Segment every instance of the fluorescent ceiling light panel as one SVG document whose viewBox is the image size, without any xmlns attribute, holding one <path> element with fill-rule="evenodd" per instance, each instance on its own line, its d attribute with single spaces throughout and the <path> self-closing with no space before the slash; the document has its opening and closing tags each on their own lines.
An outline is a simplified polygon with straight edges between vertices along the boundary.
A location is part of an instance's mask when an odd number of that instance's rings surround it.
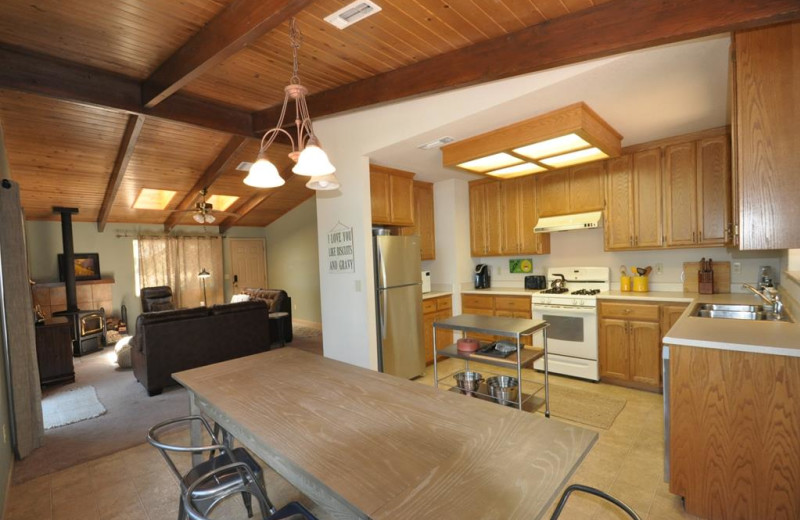
<svg viewBox="0 0 800 520">
<path fill-rule="evenodd" d="M 533 163 L 525 163 L 517 165 L 486 172 L 487 175 L 503 178 L 511 178 L 540 172 L 547 171 L 547 168 L 541 166 Z"/>
<path fill-rule="evenodd" d="M 459 167 L 470 171 L 482 173 L 497 169 L 522 163 L 523 160 L 506 153 L 499 153 L 479 158 L 459 164 Z"/>
<path fill-rule="evenodd" d="M 514 149 L 514 152 L 532 159 L 539 159 L 591 147 L 589 143 L 575 133 L 571 133 L 567 135 L 551 139 Z"/>
<path fill-rule="evenodd" d="M 569 153 L 541 160 L 542 163 L 552 167 L 558 168 L 604 159 L 609 157 L 607 154 L 597 148 L 594 147 Z"/>
<path fill-rule="evenodd" d="M 142 189 L 133 205 L 133 209 L 139 209 L 162 210 L 166 208 L 176 193 L 176 191 L 155 189 L 143 188 Z"/>
<path fill-rule="evenodd" d="M 225 211 L 240 197 L 236 196 L 224 195 L 219 195 L 215 194 L 207 198 L 206 202 L 212 205 L 214 209 L 221 211 Z"/>
<path fill-rule="evenodd" d="M 364 19 L 382 10 L 382 8 L 370 0 L 359 0 L 344 7 L 324 18 L 325 21 L 340 29 L 344 29 L 355 23 Z"/>
</svg>

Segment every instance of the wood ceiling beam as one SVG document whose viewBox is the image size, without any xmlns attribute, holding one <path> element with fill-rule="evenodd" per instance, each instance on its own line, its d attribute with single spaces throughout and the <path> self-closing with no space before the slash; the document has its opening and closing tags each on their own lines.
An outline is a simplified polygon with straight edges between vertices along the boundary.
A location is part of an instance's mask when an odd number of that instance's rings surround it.
<svg viewBox="0 0 800 520">
<path fill-rule="evenodd" d="M 204 189 L 208 189 L 223 173 L 229 169 L 235 156 L 248 142 L 246 138 L 239 136 L 233 136 L 228 142 L 220 153 L 206 169 L 203 174 L 192 187 L 176 208 L 178 210 L 186 210 L 190 208 L 197 198 L 197 193 Z M 180 218 L 180 213 L 174 212 L 169 215 L 164 224 L 164 228 L 165 232 L 170 232 L 175 226 Z"/>
<path fill-rule="evenodd" d="M 277 27 L 309 5 L 314 0 L 234 0 L 177 51 L 160 65 L 158 69 L 142 84 L 143 103 L 145 107 L 153 108 L 190 82 L 213 67 L 219 64 L 262 36 Z"/>
<path fill-rule="evenodd" d="M 0 88 L 16 90 L 68 101 L 87 104 L 107 109 L 156 117 L 189 124 L 227 133 L 252 137 L 252 117 L 250 113 L 181 94 L 176 94 L 154 108 L 145 108 L 141 102 L 141 84 L 136 80 L 98 69 L 13 47 L 0 45 Z"/>
<path fill-rule="evenodd" d="M 236 224 L 239 220 L 243 218 L 261 204 L 272 196 L 277 193 L 280 188 L 273 188 L 266 191 L 259 191 L 248 199 L 233 212 L 238 215 L 227 217 L 219 226 L 219 233 L 223 234 Z M 295 174 L 291 170 L 291 166 L 280 173 L 287 183 Z"/>
<path fill-rule="evenodd" d="M 136 143 L 141 133 L 145 118 L 141 115 L 137 114 L 131 114 L 128 119 L 117 155 L 106 190 L 103 202 L 100 209 L 97 222 L 98 232 L 103 232 L 106 225 L 119 189 L 131 157 L 132 157 Z"/>
<path fill-rule="evenodd" d="M 796 0 L 616 0 L 499 37 L 440 55 L 411 65 L 309 96 L 307 100 L 311 117 L 320 117 L 405 98 L 477 84 L 668 43 L 799 19 L 800 3 Z M 254 131 L 260 133 L 275 125 L 282 107 L 278 105 L 254 114 Z"/>
</svg>

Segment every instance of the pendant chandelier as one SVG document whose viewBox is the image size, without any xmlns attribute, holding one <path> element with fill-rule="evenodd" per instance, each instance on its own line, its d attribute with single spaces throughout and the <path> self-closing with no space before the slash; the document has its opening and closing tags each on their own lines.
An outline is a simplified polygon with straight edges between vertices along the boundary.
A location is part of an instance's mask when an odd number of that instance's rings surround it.
<svg viewBox="0 0 800 520">
<path fill-rule="evenodd" d="M 302 41 L 302 36 L 294 18 L 291 19 L 289 33 L 293 56 L 293 70 L 289 85 L 284 88 L 285 94 L 282 109 L 276 127 L 267 131 L 262 138 L 261 145 L 257 160 L 251 167 L 243 183 L 258 188 L 272 188 L 282 186 L 285 182 L 274 165 L 267 157 L 267 151 L 279 134 L 286 134 L 292 145 L 292 151 L 288 156 L 296 163 L 292 169 L 294 174 L 311 177 L 305 187 L 317 190 L 333 190 L 339 188 L 339 183 L 334 174 L 335 170 L 314 133 L 306 102 L 307 89 L 301 85 L 298 75 L 298 50 Z M 295 115 L 296 139 L 282 127 L 290 98 L 295 101 Z"/>
</svg>

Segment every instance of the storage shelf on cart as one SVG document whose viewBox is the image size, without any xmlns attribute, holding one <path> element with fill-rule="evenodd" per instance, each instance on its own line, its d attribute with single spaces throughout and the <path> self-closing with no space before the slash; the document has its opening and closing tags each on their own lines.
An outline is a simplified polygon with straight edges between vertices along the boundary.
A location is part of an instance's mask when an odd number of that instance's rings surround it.
<svg viewBox="0 0 800 520">
<path fill-rule="evenodd" d="M 547 327 L 548 323 L 542 320 L 533 320 L 521 318 L 461 314 L 436 322 L 434 327 L 451 330 L 456 330 L 508 337 L 526 336 L 538 331 Z"/>
<path fill-rule="evenodd" d="M 460 388 L 456 387 L 449 387 L 448 390 L 454 392 L 470 397 L 479 399 L 497 404 L 501 404 L 496 401 L 495 398 L 488 394 L 485 383 L 482 383 L 479 391 L 474 392 L 470 395 L 464 394 Z M 522 409 L 523 411 L 534 412 L 542 405 L 542 401 L 536 402 L 533 398 L 541 389 L 531 394 L 523 393 Z M 512 401 L 502 405 L 510 407 L 518 408 L 518 401 Z"/>
<path fill-rule="evenodd" d="M 462 359 L 467 361 L 478 362 L 498 366 L 515 368 L 517 365 L 517 354 L 512 354 L 506 358 L 492 358 L 484 356 L 476 356 L 469 352 L 462 352 L 457 349 L 457 344 L 452 344 L 444 348 L 435 350 L 437 354 L 449 357 Z M 532 366 L 533 362 L 544 355 L 543 349 L 526 347 L 521 349 L 520 354 L 520 367 L 527 368 Z"/>
</svg>

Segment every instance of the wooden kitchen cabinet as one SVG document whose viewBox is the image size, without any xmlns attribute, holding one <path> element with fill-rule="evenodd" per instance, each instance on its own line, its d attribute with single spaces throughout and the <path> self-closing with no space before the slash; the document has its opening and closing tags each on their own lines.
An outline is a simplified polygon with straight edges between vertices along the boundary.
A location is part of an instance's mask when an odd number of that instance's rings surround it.
<svg viewBox="0 0 800 520">
<path fill-rule="evenodd" d="M 532 314 L 531 301 L 531 296 L 462 294 L 462 310 L 464 314 L 475 314 L 491 316 L 498 316 L 531 319 Z M 508 337 L 502 336 L 495 336 L 480 334 L 472 334 L 472 337 L 478 338 L 482 341 L 489 341 L 504 340 L 508 341 Z M 523 343 L 528 345 L 532 344 L 531 338 L 523 338 Z"/>
<path fill-rule="evenodd" d="M 697 243 L 697 177 L 696 150 L 694 142 L 687 142 L 666 147 L 665 154 L 664 188 L 665 192 L 665 229 L 666 245 L 670 247 L 677 246 L 690 246 Z"/>
<path fill-rule="evenodd" d="M 661 362 L 660 308 L 659 304 L 620 301 L 614 302 L 599 302 L 598 324 L 600 375 L 602 381 L 654 391 L 659 391 L 661 387 Z"/>
<path fill-rule="evenodd" d="M 648 249 L 662 247 L 661 205 L 661 150 L 656 148 L 618 157 L 607 161 L 608 172 L 606 177 L 605 250 L 636 249 Z"/>
<path fill-rule="evenodd" d="M 663 338 L 682 315 L 689 303 L 682 304 L 676 303 L 672 303 L 670 304 L 665 304 L 661 306 L 660 313 L 661 333 Z"/>
<path fill-rule="evenodd" d="M 434 211 L 433 184 L 431 183 L 419 181 L 413 181 L 414 223 L 413 227 L 403 227 L 401 234 L 406 235 L 416 235 L 420 237 L 420 244 L 421 260 L 435 260 L 435 234 Z"/>
<path fill-rule="evenodd" d="M 506 180 L 479 180 L 470 182 L 470 227 L 471 251 L 473 256 L 508 256 L 524 254 L 546 254 L 550 252 L 550 234 L 535 234 L 533 229 L 538 219 L 536 183 L 535 175 Z"/>
<path fill-rule="evenodd" d="M 540 203 L 539 212 L 541 216 L 550 216 L 579 213 L 602 210 L 605 204 L 604 189 L 606 170 L 606 161 L 597 161 L 551 172 L 536 175 L 537 185 L 537 199 Z"/>
<path fill-rule="evenodd" d="M 704 246 L 718 246 L 731 244 L 732 211 L 731 204 L 732 197 L 731 184 L 731 162 L 730 135 L 726 134 L 699 140 L 697 144 L 698 188 L 698 244 Z"/>
<path fill-rule="evenodd" d="M 413 173 L 376 165 L 370 165 L 370 184 L 372 215 L 372 224 L 395 226 L 414 226 L 414 202 Z"/>
<path fill-rule="evenodd" d="M 432 364 L 434 359 L 434 346 L 433 323 L 447 318 L 452 316 L 452 295 L 446 295 L 433 298 L 428 298 L 423 300 L 423 329 L 425 360 L 427 364 Z M 438 329 L 436 336 L 436 348 L 441 349 L 453 343 L 453 331 L 442 329 Z"/>
<path fill-rule="evenodd" d="M 797 176 L 800 171 L 800 154 L 797 146 L 800 141 L 800 118 L 796 107 L 800 107 L 800 22 L 734 33 L 735 102 L 732 110 L 736 160 L 738 216 L 738 242 L 741 250 L 786 249 L 800 247 L 800 204 L 800 183 Z"/>
</svg>

